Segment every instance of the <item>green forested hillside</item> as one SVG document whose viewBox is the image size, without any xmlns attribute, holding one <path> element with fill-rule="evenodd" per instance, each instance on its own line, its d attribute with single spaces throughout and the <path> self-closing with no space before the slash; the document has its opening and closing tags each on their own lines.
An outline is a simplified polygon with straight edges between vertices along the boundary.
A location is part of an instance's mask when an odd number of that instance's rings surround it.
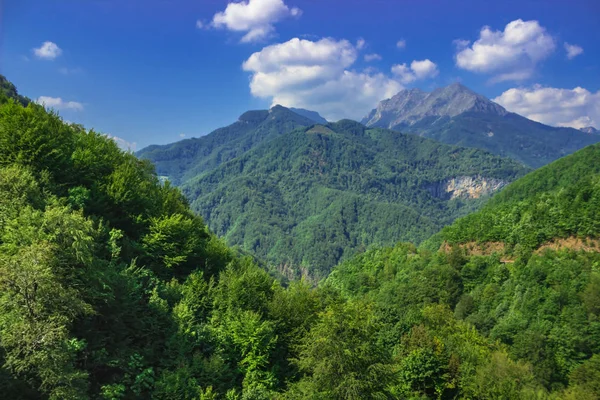
<svg viewBox="0 0 600 400">
<path fill-rule="evenodd" d="M 565 250 L 540 252 L 525 248 L 508 263 L 497 255 L 472 255 L 458 245 L 436 253 L 407 244 L 372 250 L 341 264 L 316 289 L 299 280 L 283 287 L 249 259 L 237 256 L 207 230 L 201 218 L 193 215 L 179 191 L 159 181 L 150 164 L 122 151 L 107 137 L 64 122 L 34 103 L 25 107 L 5 97 L 0 106 L 0 397 L 10 399 L 170 399 L 174 400 L 361 399 L 599 399 L 600 395 L 600 259 L 598 251 Z M 504 193 L 513 193 L 517 203 L 531 201 L 541 194 L 570 190 L 566 183 L 596 174 L 597 147 L 591 147 L 516 182 Z M 586 214 L 592 195 L 576 192 L 583 198 L 544 225 L 560 226 L 575 214 Z M 530 192 L 525 184 L 533 178 L 540 185 Z M 510 194 L 504 194 L 497 204 L 510 202 Z M 574 227 L 569 233 L 576 235 L 587 224 Z M 447 230 L 452 232 L 465 218 Z"/>
<path fill-rule="evenodd" d="M 530 174 L 507 187 L 490 201 L 480 212 L 467 216 L 445 230 L 441 237 L 451 243 L 482 242 L 501 242 L 507 245 L 507 252 L 533 249 L 553 239 L 575 237 L 584 238 L 597 238 L 600 231 L 600 145 L 592 145 L 570 156 L 559 160 Z"/>
<path fill-rule="evenodd" d="M 14 99 L 16 101 L 25 107 L 31 100 L 26 97 L 20 95 L 17 91 L 16 87 L 2 75 L 0 75 L 0 102 L 3 102 L 10 98 Z"/>
<path fill-rule="evenodd" d="M 300 127 L 313 125 L 315 122 L 311 119 L 280 106 L 276 106 L 269 110 L 249 111 L 240 116 L 237 122 L 226 127 L 218 129 L 205 136 L 198 138 L 188 139 L 171 144 L 162 146 L 153 145 L 141 150 L 137 154 L 140 158 L 149 160 L 153 162 L 159 175 L 167 177 L 173 183 L 179 185 L 194 177 L 236 157 L 240 156 L 260 144 Z"/>
<path fill-rule="evenodd" d="M 479 177 L 489 181 L 507 183 L 528 170 L 518 163 L 477 150 L 444 145 L 434 141 L 381 129 L 367 129 L 359 123 L 346 121 L 300 129 L 267 142 L 244 155 L 186 182 L 182 190 L 191 201 L 192 209 L 202 215 L 216 234 L 288 272 L 300 268 L 322 277 L 340 260 L 372 246 L 391 245 L 400 240 L 420 242 L 460 216 L 477 207 L 482 199 L 455 198 L 444 188 L 447 181 L 462 177 Z M 485 196 L 485 191 L 474 195 Z"/>
</svg>

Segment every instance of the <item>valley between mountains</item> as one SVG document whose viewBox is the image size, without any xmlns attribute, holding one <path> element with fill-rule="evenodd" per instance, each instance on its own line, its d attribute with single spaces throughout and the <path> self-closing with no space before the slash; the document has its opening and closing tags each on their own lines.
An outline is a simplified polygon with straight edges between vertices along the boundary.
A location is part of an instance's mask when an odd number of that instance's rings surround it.
<svg viewBox="0 0 600 400">
<path fill-rule="evenodd" d="M 553 128 L 508 112 L 500 106 L 458 83 L 428 93 L 415 89 L 405 90 L 382 102 L 360 123 L 348 120 L 329 123 L 315 112 L 275 106 L 269 110 L 249 111 L 232 124 L 204 136 L 161 146 L 151 146 L 138 152 L 138 156 L 153 162 L 159 175 L 179 186 L 190 202 L 192 209 L 201 215 L 213 231 L 232 245 L 264 261 L 271 270 L 290 278 L 309 276 L 317 280 L 326 276 L 333 266 L 367 249 L 407 241 L 418 244 L 458 218 L 476 210 L 494 193 L 531 170 L 600 140 L 600 135 L 570 128 Z"/>
<path fill-rule="evenodd" d="M 122 399 L 223 400 L 495 399 L 596 400 L 600 398 L 600 144 L 591 144 L 539 168 L 482 149 L 452 145 L 424 137 L 347 120 L 324 122 L 312 112 L 281 107 L 244 113 L 236 123 L 205 136 L 165 146 L 152 146 L 136 155 L 121 150 L 113 139 L 62 119 L 58 114 L 19 95 L 14 85 L 0 75 L 0 398 L 20 400 L 118 400 Z M 557 136 L 545 158 L 573 151 Z M 598 139 L 593 132 L 569 131 L 577 144 Z M 508 114 L 489 119 L 485 124 L 518 120 Z M 490 103 L 483 108 L 495 113 L 500 109 Z"/>
</svg>

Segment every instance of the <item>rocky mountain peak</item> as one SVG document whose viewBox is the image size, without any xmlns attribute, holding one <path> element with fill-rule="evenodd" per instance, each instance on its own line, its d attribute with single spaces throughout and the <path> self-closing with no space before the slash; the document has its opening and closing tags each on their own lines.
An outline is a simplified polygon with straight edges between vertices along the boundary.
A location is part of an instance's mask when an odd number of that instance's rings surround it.
<svg viewBox="0 0 600 400">
<path fill-rule="evenodd" d="M 466 112 L 475 112 L 492 113 L 498 115 L 504 115 L 508 113 L 504 108 L 481 95 L 476 93 L 459 83 L 454 83 L 448 86 L 436 89 L 431 92 L 425 92 L 419 89 L 403 90 L 391 98 L 380 102 L 377 108 L 364 118 L 362 122 L 368 126 L 374 126 L 392 128 L 404 125 L 411 125 L 427 117 L 453 117 Z"/>
</svg>

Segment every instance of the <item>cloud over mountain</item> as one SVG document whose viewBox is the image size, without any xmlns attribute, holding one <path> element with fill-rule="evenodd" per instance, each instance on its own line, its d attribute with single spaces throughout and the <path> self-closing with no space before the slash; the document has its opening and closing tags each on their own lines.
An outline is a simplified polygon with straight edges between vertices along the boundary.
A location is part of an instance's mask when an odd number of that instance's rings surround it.
<svg viewBox="0 0 600 400">
<path fill-rule="evenodd" d="M 457 52 L 455 56 L 456 64 L 459 68 L 478 73 L 491 74 L 495 82 L 512 80 L 516 81 L 530 78 L 539 62 L 547 58 L 555 49 L 555 42 L 552 36 L 536 20 L 526 21 L 519 19 L 507 24 L 504 31 L 493 31 L 490 27 L 486 26 L 481 29 L 479 38 L 471 46 L 469 41 L 459 39 L 455 41 Z"/>
<path fill-rule="evenodd" d="M 291 107 L 314 109 L 318 111 L 329 120 L 348 118 L 358 119 L 372 108 L 380 100 L 391 97 L 403 88 L 402 84 L 437 76 L 437 66 L 429 60 L 413 61 L 406 74 L 388 75 L 371 68 L 359 70 L 353 68 L 364 45 L 360 39 L 355 45 L 347 40 L 324 38 L 317 41 L 295 38 L 286 42 L 268 46 L 250 56 L 243 64 L 243 69 L 251 73 L 250 89 L 254 96 L 273 100 L 271 104 L 279 104 Z"/>
<path fill-rule="evenodd" d="M 437 65 L 428 59 L 426 59 L 421 61 L 413 60 L 409 68 L 405 63 L 392 66 L 392 72 L 399 78 L 402 83 L 407 84 L 416 81 L 436 77 L 439 73 Z"/>
<path fill-rule="evenodd" d="M 273 104 L 279 104 L 291 107 L 306 108 L 317 110 L 330 120 L 345 118 L 359 118 L 382 98 L 389 97 L 401 90 L 402 86 L 399 81 L 382 73 L 367 71 L 358 71 L 351 69 L 358 57 L 360 44 L 354 45 L 350 41 L 327 38 L 316 41 L 294 38 L 287 42 L 268 46 L 250 56 L 243 64 L 243 69 L 251 73 L 250 89 L 253 96 L 271 99 Z"/>
<path fill-rule="evenodd" d="M 572 89 L 566 89 L 547 87 L 536 85 L 530 88 L 517 88 L 509 89 L 493 100 L 507 109 L 522 115 L 530 119 L 550 125 L 579 128 L 591 126 L 600 127 L 600 91 L 593 93 L 586 89 L 579 87 Z"/>
</svg>

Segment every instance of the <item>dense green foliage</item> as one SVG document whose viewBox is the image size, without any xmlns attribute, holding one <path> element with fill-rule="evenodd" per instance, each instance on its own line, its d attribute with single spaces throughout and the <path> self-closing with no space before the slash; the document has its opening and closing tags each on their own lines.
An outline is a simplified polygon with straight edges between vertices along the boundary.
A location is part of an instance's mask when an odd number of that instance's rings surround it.
<svg viewBox="0 0 600 400">
<path fill-rule="evenodd" d="M 2 75 L 0 73 L 0 104 L 4 103 L 9 99 L 13 99 L 22 105 L 25 106 L 32 101 L 26 97 L 19 95 L 17 90 L 15 86 Z"/>
<path fill-rule="evenodd" d="M 357 399 L 600 399 L 600 253 L 577 251 L 520 252 L 513 263 L 502 262 L 498 255 L 474 256 L 457 247 L 445 252 L 418 251 L 412 243 L 371 250 L 341 264 L 316 289 L 299 280 L 284 287 L 250 259 L 237 256 L 208 231 L 201 218 L 192 213 L 180 191 L 159 180 L 150 164 L 122 151 L 108 137 L 66 123 L 33 102 L 26 107 L 6 98 L 0 108 L 0 397 L 10 399 L 169 399 L 176 400 Z M 509 187 L 517 201 L 527 201 L 541 191 L 550 193 L 587 175 L 594 176 L 597 166 L 585 163 L 598 155 L 595 146 L 537 172 L 537 189 L 527 189 L 528 176 Z M 577 202 L 562 215 L 578 214 L 587 202 Z M 379 135 L 381 131 L 354 131 L 358 134 Z M 496 203 L 510 202 L 505 193 Z M 400 135 L 392 140 L 413 140 Z"/>
<path fill-rule="evenodd" d="M 466 216 L 451 227 L 446 228 L 441 237 L 451 243 L 463 243 L 471 241 L 486 242 L 503 242 L 511 248 L 530 250 L 552 239 L 573 237 L 586 238 L 597 238 L 600 232 L 600 145 L 593 145 L 555 162 L 530 174 L 508 186 L 496 196 L 479 212 Z"/>
<path fill-rule="evenodd" d="M 598 252 L 550 251 L 518 258 L 514 263 L 503 263 L 498 256 L 469 256 L 457 249 L 450 253 L 419 251 L 412 245 L 401 244 L 393 248 L 373 250 L 341 265 L 327 279 L 326 284 L 338 288 L 350 301 L 369 302 L 380 327 L 373 337 L 388 354 L 382 358 L 395 366 L 396 377 L 388 382 L 389 395 L 404 398 L 428 398 L 540 399 L 551 398 L 596 399 L 600 394 L 597 383 L 600 347 L 600 276 L 597 268 L 600 258 Z"/>
<path fill-rule="evenodd" d="M 381 129 L 367 129 L 358 123 L 346 120 L 324 126 L 319 125 L 294 131 L 263 144 L 241 156 L 186 182 L 182 190 L 191 203 L 192 209 L 203 216 L 212 230 L 230 243 L 252 253 L 285 271 L 307 269 L 311 275 L 324 276 L 341 260 L 369 247 L 391 245 L 400 240 L 422 241 L 456 218 L 479 206 L 482 201 L 451 197 L 444 189 L 435 190 L 453 177 L 478 176 L 510 181 L 527 170 L 519 164 L 479 150 L 444 145 L 434 141 Z"/>
</svg>

